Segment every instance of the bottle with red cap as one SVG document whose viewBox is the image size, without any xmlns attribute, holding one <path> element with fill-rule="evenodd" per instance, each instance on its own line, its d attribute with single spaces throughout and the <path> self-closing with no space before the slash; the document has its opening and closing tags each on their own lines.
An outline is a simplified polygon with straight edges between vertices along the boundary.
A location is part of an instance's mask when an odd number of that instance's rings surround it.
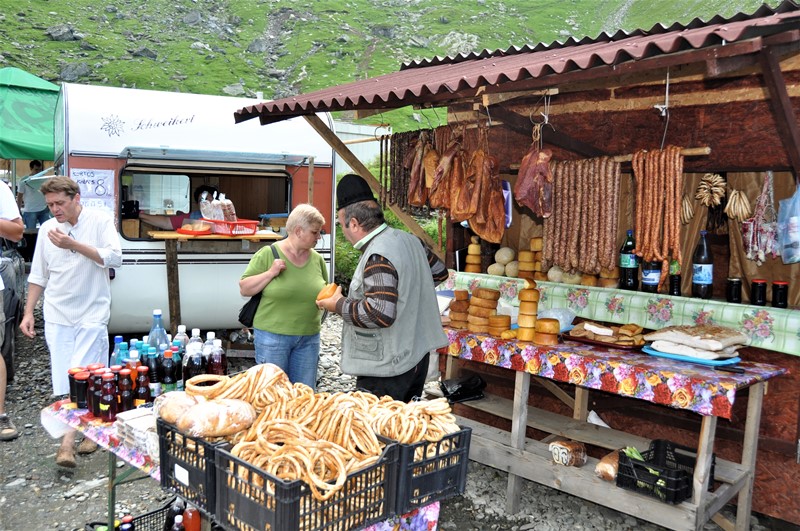
<svg viewBox="0 0 800 531">
<path fill-rule="evenodd" d="M 776 308 L 788 308 L 788 293 L 789 287 L 787 281 L 774 281 L 772 285 L 772 306 Z"/>
<path fill-rule="evenodd" d="M 105 372 L 102 377 L 102 393 L 99 407 L 102 421 L 105 422 L 113 422 L 116 420 L 117 410 L 117 402 L 115 376 L 113 372 Z"/>
</svg>

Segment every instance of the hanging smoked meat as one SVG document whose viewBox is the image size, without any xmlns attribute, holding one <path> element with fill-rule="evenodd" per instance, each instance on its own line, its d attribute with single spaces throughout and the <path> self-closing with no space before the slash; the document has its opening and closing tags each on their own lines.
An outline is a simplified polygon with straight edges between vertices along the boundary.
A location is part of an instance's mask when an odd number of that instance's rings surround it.
<svg viewBox="0 0 800 531">
<path fill-rule="evenodd" d="M 455 201 L 451 208 L 451 218 L 458 222 L 470 219 L 477 213 L 480 199 L 480 195 L 481 183 L 484 172 L 484 161 L 486 154 L 483 149 L 477 149 L 471 155 L 465 171 L 463 186 L 456 188 L 452 188 Z"/>
<path fill-rule="evenodd" d="M 464 221 L 453 218 L 453 212 L 457 202 L 458 191 L 464 187 L 465 179 L 465 153 L 463 149 L 459 149 L 456 153 L 453 158 L 451 165 L 449 184 L 448 196 L 446 207 L 450 209 L 451 218 L 455 221 Z"/>
<path fill-rule="evenodd" d="M 492 156 L 486 156 L 483 160 L 483 169 L 481 179 L 479 207 L 475 215 L 469 219 L 470 228 L 481 238 L 492 243 L 500 243 L 505 229 L 505 218 L 504 201 L 501 182 L 498 174 L 498 164 L 496 158 Z"/>
<path fill-rule="evenodd" d="M 539 150 L 538 142 L 534 141 L 529 150 L 523 158 L 519 169 L 517 181 L 514 190 L 515 199 L 520 205 L 530 208 L 535 215 L 544 218 L 549 217 L 552 213 L 553 178 L 549 165 L 552 153 L 549 149 Z"/>
<path fill-rule="evenodd" d="M 432 143 L 428 141 L 423 159 L 423 165 L 425 177 L 425 187 L 430 190 L 434 182 L 435 173 L 440 161 L 440 155 L 437 150 L 433 147 Z"/>
<path fill-rule="evenodd" d="M 411 167 L 411 171 L 408 195 L 408 201 L 411 206 L 424 206 L 427 201 L 427 189 L 425 185 L 425 177 L 423 161 L 426 147 L 430 150 L 430 145 L 426 140 L 425 131 L 421 132 L 415 148 L 415 153 Z"/>
<path fill-rule="evenodd" d="M 430 188 L 429 203 L 431 208 L 445 208 L 449 209 L 451 206 L 451 198 L 450 194 L 451 186 L 451 176 L 454 169 L 453 164 L 454 160 L 461 149 L 461 135 L 456 135 L 449 143 L 444 153 L 438 160 L 438 164 L 435 170 L 433 178 L 433 182 Z"/>
</svg>

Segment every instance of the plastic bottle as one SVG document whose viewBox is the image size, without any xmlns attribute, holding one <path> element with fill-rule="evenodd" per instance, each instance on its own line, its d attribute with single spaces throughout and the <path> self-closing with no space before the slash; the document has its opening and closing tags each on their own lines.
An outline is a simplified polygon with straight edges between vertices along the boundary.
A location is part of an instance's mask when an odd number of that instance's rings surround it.
<svg viewBox="0 0 800 531">
<path fill-rule="evenodd" d="M 174 339 L 172 349 L 173 357 L 173 361 L 176 369 L 175 374 L 177 390 L 181 391 L 184 390 L 183 371 L 183 360 L 185 356 L 185 352 L 180 342 L 180 339 Z"/>
<path fill-rule="evenodd" d="M 201 335 L 201 333 L 199 328 L 194 328 L 193 327 L 191 336 L 187 342 L 187 349 L 189 344 L 194 343 L 199 343 L 202 349 L 202 347 L 203 341 Z"/>
<path fill-rule="evenodd" d="M 201 527 L 201 517 L 199 511 L 195 507 L 190 504 L 187 504 L 187 508 L 184 512 L 183 517 L 183 522 L 185 531 L 200 531 Z"/>
<path fill-rule="evenodd" d="M 692 296 L 704 299 L 711 299 L 713 291 L 713 256 L 707 242 L 706 236 L 707 232 L 703 230 L 700 233 L 700 239 L 695 249 L 692 259 Z"/>
<path fill-rule="evenodd" d="M 163 377 L 161 384 L 161 391 L 164 393 L 177 390 L 176 371 L 175 363 L 173 359 L 173 354 L 172 350 L 167 350 L 164 354 L 164 359 L 162 367 Z"/>
<path fill-rule="evenodd" d="M 159 346 L 162 344 L 169 344 L 167 333 L 164 327 L 161 309 L 153 309 L 153 322 L 147 338 L 147 342 L 149 346 L 153 347 L 158 351 Z"/>
<path fill-rule="evenodd" d="M 131 376 L 134 383 L 136 385 L 138 374 L 137 369 L 142 365 L 139 351 L 135 348 L 130 350 L 129 355 L 126 361 L 126 367 L 131 369 Z"/>
<path fill-rule="evenodd" d="M 113 364 L 126 365 L 129 354 L 128 343 L 123 341 L 119 346 L 119 351 L 117 354 L 116 361 L 115 359 Z"/>
<path fill-rule="evenodd" d="M 117 334 L 114 338 L 114 347 L 111 355 L 109 361 L 109 365 L 122 364 L 119 360 L 120 351 L 121 345 L 123 342 L 123 337 Z"/>
<path fill-rule="evenodd" d="M 130 410 L 134 408 L 134 385 L 131 376 L 131 369 L 123 369 L 120 371 L 119 390 L 119 412 L 122 412 Z"/>
<path fill-rule="evenodd" d="M 177 516 L 181 516 L 181 522 L 183 519 L 183 513 L 185 509 L 185 505 L 183 501 L 179 496 L 170 507 L 165 518 L 164 526 L 163 527 L 163 531 L 171 531 Z"/>
<path fill-rule="evenodd" d="M 227 359 L 225 351 L 222 346 L 222 339 L 213 339 L 213 346 L 207 362 L 207 374 L 223 375 L 227 375 Z"/>
<path fill-rule="evenodd" d="M 171 529 L 171 531 L 185 531 L 185 527 L 183 523 L 183 517 L 182 515 L 179 515 L 175 516 L 173 525 Z"/>
<path fill-rule="evenodd" d="M 638 288 L 639 264 L 638 257 L 632 252 L 635 248 L 635 243 L 633 235 L 633 231 L 629 229 L 627 232 L 627 237 L 620 250 L 619 264 L 620 270 L 619 289 L 636 291 Z"/>
<path fill-rule="evenodd" d="M 114 381 L 114 373 L 105 373 L 102 377 L 101 399 L 99 406 L 101 418 L 103 422 L 113 422 L 116 420 L 117 410 L 116 385 Z"/>
<path fill-rule="evenodd" d="M 174 337 L 172 343 L 174 346 L 176 340 L 179 340 L 181 343 L 181 347 L 185 349 L 186 345 L 189 341 L 189 337 L 186 333 L 186 325 L 178 325 L 177 332 Z"/>
<path fill-rule="evenodd" d="M 149 378 L 150 394 L 153 399 L 161 394 L 161 383 L 159 377 L 158 356 L 155 348 L 149 346 L 147 358 L 147 366 L 149 370 L 148 374 Z"/>
<path fill-rule="evenodd" d="M 152 403 L 153 399 L 150 394 L 149 377 L 148 373 L 150 369 L 146 366 L 141 366 L 138 371 L 136 391 L 134 401 L 134 406 L 138 407 L 147 403 Z"/>
<path fill-rule="evenodd" d="M 194 342 L 190 341 L 185 354 L 183 372 L 184 382 L 198 375 L 205 374 L 207 366 L 206 359 L 203 355 L 202 348 L 202 344 L 198 342 Z"/>
<path fill-rule="evenodd" d="M 213 349 L 213 343 L 216 338 L 215 333 L 216 332 L 210 331 L 207 334 L 207 338 L 203 345 L 202 352 L 206 359 L 206 362 L 208 362 L 209 357 Z"/>
<path fill-rule="evenodd" d="M 642 267 L 642 282 L 641 291 L 651 293 L 657 293 L 659 284 L 661 279 L 661 267 L 662 263 L 658 261 L 653 261 L 649 262 L 643 262 Z"/>
</svg>

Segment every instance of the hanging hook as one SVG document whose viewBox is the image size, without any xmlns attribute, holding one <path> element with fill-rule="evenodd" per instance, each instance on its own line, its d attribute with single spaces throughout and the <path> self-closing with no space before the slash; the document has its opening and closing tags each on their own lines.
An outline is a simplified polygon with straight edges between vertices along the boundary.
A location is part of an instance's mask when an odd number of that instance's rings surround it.
<svg viewBox="0 0 800 531">
<path fill-rule="evenodd" d="M 429 129 L 433 130 L 434 128 L 432 125 L 432 124 L 429 117 L 426 113 L 422 112 L 422 114 L 425 118 L 428 124 L 429 128 Z"/>
<path fill-rule="evenodd" d="M 664 126 L 664 130 L 662 135 L 661 148 L 663 151 L 666 138 L 668 125 L 669 123 L 669 98 L 670 76 L 669 66 L 666 73 L 665 90 L 665 98 L 663 106 L 658 104 L 653 107 L 660 111 L 660 116 L 666 118 Z"/>
<path fill-rule="evenodd" d="M 550 126 L 554 133 L 556 129 L 554 125 L 549 121 L 551 96 L 548 94 L 542 95 L 541 101 L 543 101 L 543 110 L 538 113 L 543 119 L 540 121 L 535 120 L 533 116 L 535 109 L 531 111 L 529 115 L 529 119 L 534 126 Z"/>
</svg>

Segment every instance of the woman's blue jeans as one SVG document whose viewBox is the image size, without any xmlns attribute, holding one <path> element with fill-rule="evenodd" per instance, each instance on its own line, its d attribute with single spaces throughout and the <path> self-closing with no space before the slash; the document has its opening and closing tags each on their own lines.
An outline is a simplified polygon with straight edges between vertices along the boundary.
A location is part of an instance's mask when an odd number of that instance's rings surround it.
<svg viewBox="0 0 800 531">
<path fill-rule="evenodd" d="M 292 383 L 302 382 L 316 391 L 316 384 L 320 346 L 320 334 L 299 336 L 276 334 L 264 330 L 254 329 L 255 349 L 255 358 L 257 363 L 271 363 L 281 368 L 287 375 Z"/>
</svg>

